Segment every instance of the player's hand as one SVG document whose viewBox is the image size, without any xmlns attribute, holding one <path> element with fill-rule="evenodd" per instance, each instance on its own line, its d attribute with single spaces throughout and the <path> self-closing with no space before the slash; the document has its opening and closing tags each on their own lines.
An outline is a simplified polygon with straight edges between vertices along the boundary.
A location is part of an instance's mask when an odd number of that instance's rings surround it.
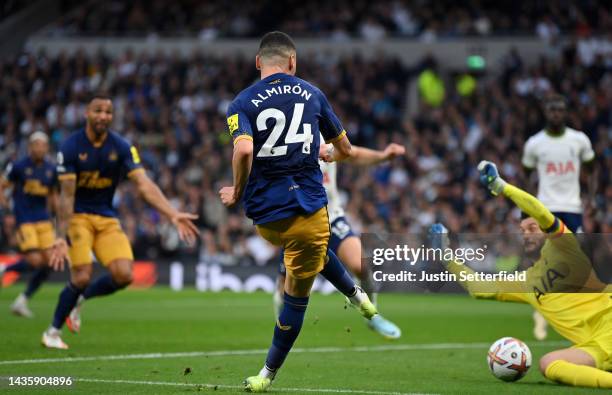
<svg viewBox="0 0 612 395">
<path fill-rule="evenodd" d="M 397 157 L 400 157 L 405 155 L 406 151 L 404 146 L 399 144 L 394 143 L 390 143 L 384 150 L 384 155 L 386 159 L 387 160 L 391 160 Z"/>
<path fill-rule="evenodd" d="M 435 223 L 429 227 L 428 232 L 428 238 L 430 242 L 431 247 L 435 249 L 442 249 L 448 248 L 450 244 L 448 236 L 448 229 L 441 223 Z"/>
<path fill-rule="evenodd" d="M 321 144 L 320 146 L 319 155 L 319 159 L 320 159 L 327 163 L 334 162 L 334 146 L 331 144 Z"/>
<path fill-rule="evenodd" d="M 219 192 L 219 194 L 223 204 L 227 207 L 231 207 L 235 205 L 238 201 L 238 200 L 235 195 L 235 187 L 231 186 L 233 187 L 223 187 Z"/>
<path fill-rule="evenodd" d="M 176 228 L 179 234 L 180 239 L 186 243 L 190 246 L 194 245 L 196 238 L 199 234 L 199 230 L 196 226 L 192 221 L 197 219 L 198 215 L 182 212 L 178 212 L 171 217 L 171 222 Z"/>
<path fill-rule="evenodd" d="M 480 174 L 479 179 L 480 183 L 484 186 L 495 196 L 501 193 L 506 183 L 500 176 L 497 168 L 494 163 L 489 161 L 484 160 L 479 163 L 477 168 Z"/>
<path fill-rule="evenodd" d="M 52 247 L 52 251 L 51 256 L 49 261 L 49 265 L 53 270 L 58 271 L 63 271 L 65 267 L 65 262 L 69 260 L 68 253 L 68 244 L 65 238 L 57 238 L 54 243 Z"/>
</svg>

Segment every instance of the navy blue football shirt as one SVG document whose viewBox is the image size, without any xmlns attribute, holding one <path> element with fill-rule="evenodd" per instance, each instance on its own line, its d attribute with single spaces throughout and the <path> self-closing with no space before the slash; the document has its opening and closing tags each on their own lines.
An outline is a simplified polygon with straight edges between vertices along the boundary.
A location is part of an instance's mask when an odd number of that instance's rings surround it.
<svg viewBox="0 0 612 395">
<path fill-rule="evenodd" d="M 345 132 L 338 118 L 334 113 L 326 97 L 317 87 L 297 77 L 282 73 L 277 73 L 260 80 L 240 93 L 230 105 L 227 114 L 228 128 L 234 142 L 244 138 L 253 139 L 254 149 L 252 168 L 243 197 L 246 214 L 256 224 L 262 224 L 306 213 L 313 213 L 327 204 L 327 199 L 318 162 L 321 134 L 328 143 L 341 139 Z"/>
</svg>

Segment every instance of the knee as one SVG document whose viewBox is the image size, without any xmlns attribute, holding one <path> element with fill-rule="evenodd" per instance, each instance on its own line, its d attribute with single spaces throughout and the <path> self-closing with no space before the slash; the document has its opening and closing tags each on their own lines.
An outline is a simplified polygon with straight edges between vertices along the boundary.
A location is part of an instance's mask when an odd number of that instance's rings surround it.
<svg viewBox="0 0 612 395">
<path fill-rule="evenodd" d="M 554 353 L 548 353 L 541 357 L 539 361 L 539 369 L 542 374 L 542 375 L 546 376 L 546 371 L 549 366 L 555 361 L 559 359 L 559 358 L 554 355 Z"/>
<path fill-rule="evenodd" d="M 129 286 L 133 281 L 133 275 L 131 269 L 121 269 L 123 270 L 118 270 L 112 273 L 112 276 L 113 280 L 118 286 L 125 287 Z"/>
<path fill-rule="evenodd" d="M 89 285 L 91 278 L 92 273 L 91 270 L 77 270 L 72 273 L 71 278 L 71 283 L 76 287 L 80 289 L 84 289 Z"/>
<path fill-rule="evenodd" d="M 37 251 L 38 252 L 31 252 L 26 255 L 26 260 L 31 267 L 37 268 L 41 267 L 44 263 L 45 261 L 44 257 L 42 253 Z"/>
</svg>

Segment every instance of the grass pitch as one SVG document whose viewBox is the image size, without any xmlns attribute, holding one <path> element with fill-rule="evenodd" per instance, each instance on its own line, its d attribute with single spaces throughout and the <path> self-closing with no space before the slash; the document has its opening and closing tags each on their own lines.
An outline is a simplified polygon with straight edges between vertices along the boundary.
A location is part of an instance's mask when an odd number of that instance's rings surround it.
<svg viewBox="0 0 612 395">
<path fill-rule="evenodd" d="M 30 320 L 11 316 L 8 307 L 23 285 L 15 285 L 0 292 L 0 393 L 61 393 L 80 394 L 133 393 L 152 394 L 189 393 L 240 393 L 242 379 L 259 372 L 271 339 L 274 321 L 270 294 L 201 293 L 191 290 L 177 292 L 161 287 L 149 290 L 127 290 L 111 296 L 88 301 L 84 307 L 82 334 L 73 335 L 64 330 L 64 339 L 71 347 L 69 351 L 47 350 L 40 346 L 40 335 L 49 323 L 60 289 L 59 285 L 45 285 L 30 303 L 36 317 Z M 401 394 L 406 393 L 449 394 L 528 394 L 604 393 L 593 390 L 563 387 L 548 381 L 537 371 L 537 360 L 542 354 L 567 344 L 554 332 L 541 344 L 532 338 L 531 308 L 523 305 L 474 300 L 462 295 L 380 295 L 380 310 L 402 328 L 403 336 L 398 342 L 385 341 L 367 328 L 356 311 L 343 309 L 343 299 L 338 294 L 327 296 L 314 294 L 311 301 L 302 332 L 270 392 L 302 394 Z M 534 363 L 528 375 L 517 383 L 506 383 L 496 380 L 486 367 L 486 352 L 490 343 L 503 336 L 513 336 L 524 340 L 532 350 Z M 8 376 L 71 376 L 76 380 L 72 387 L 9 387 Z"/>
</svg>

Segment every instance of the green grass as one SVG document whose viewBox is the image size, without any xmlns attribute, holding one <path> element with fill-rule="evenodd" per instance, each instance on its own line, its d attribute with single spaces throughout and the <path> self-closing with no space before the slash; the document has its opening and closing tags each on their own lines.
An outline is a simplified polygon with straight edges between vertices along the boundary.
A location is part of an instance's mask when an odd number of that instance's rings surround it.
<svg viewBox="0 0 612 395">
<path fill-rule="evenodd" d="M 485 362 L 487 345 L 463 348 L 413 349 L 358 352 L 354 350 L 327 352 L 304 352 L 291 354 L 274 384 L 272 392 L 287 392 L 286 388 L 298 389 L 289 393 L 307 393 L 299 389 L 328 389 L 362 391 L 384 391 L 455 394 L 553 394 L 598 392 L 559 386 L 545 380 L 537 370 L 537 360 L 544 353 L 555 349 L 554 345 L 537 343 L 531 336 L 531 309 L 527 306 L 474 300 L 458 295 L 380 295 L 380 309 L 403 329 L 403 338 L 396 342 L 385 341 L 369 330 L 355 311 L 343 309 L 343 299 L 338 295 L 325 296 L 314 294 L 302 332 L 296 344 L 297 348 L 379 346 L 439 343 L 490 343 L 502 336 L 515 336 L 527 342 L 534 355 L 534 365 L 526 377 L 516 383 L 504 383 L 491 376 Z M 71 347 L 70 351 L 44 350 L 39 343 L 41 333 L 49 323 L 60 288 L 54 285 L 45 286 L 30 304 L 37 317 L 31 320 L 10 316 L 8 306 L 22 286 L 18 285 L 0 291 L 0 361 L 15 360 L 132 354 L 229 350 L 266 350 L 272 337 L 273 322 L 271 296 L 266 294 L 199 293 L 193 290 L 174 292 L 164 288 L 141 291 L 128 290 L 109 297 L 89 301 L 84 308 L 82 333 L 76 336 L 65 331 L 64 339 Z M 0 392 L 93 394 L 104 393 L 238 393 L 240 385 L 243 379 L 258 372 L 266 355 L 264 351 L 251 354 L 62 362 L 49 362 L 34 364 L 0 364 L 0 376 L 71 376 L 77 379 L 109 380 L 114 382 L 78 382 L 71 388 L 8 388 L 6 380 L 0 380 Z M 116 383 L 120 380 L 183 383 L 187 386 Z M 216 388 L 199 387 L 198 383 L 220 385 Z M 558 335 L 551 334 L 549 341 L 562 341 Z M 190 374 L 184 374 L 186 368 L 192 369 Z"/>
</svg>

